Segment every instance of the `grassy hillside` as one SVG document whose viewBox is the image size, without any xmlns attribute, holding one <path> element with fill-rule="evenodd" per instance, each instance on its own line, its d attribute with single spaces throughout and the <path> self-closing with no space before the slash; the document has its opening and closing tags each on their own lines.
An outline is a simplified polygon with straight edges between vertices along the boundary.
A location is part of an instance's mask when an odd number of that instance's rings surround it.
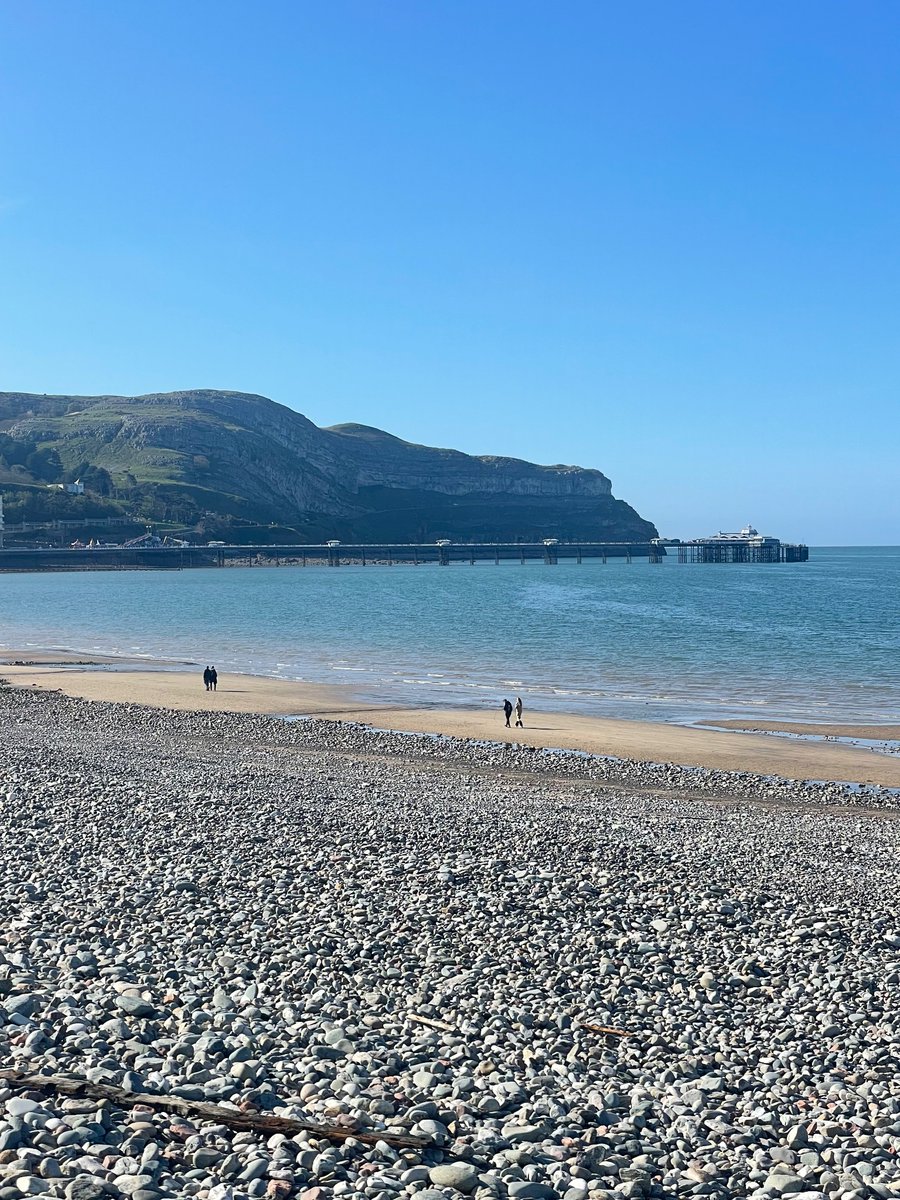
<svg viewBox="0 0 900 1200">
<path fill-rule="evenodd" d="M 545 467 L 500 457 L 473 457 L 454 451 L 414 445 L 362 424 L 320 429 L 298 413 L 263 397 L 239 393 L 196 391 L 134 397 L 64 397 L 0 393 L 0 480 L 9 513 L 56 513 L 79 497 L 25 495 L 27 489 L 82 478 L 92 500 L 138 521 L 165 522 L 203 534 L 240 537 L 240 528 L 292 530 L 295 542 L 329 538 L 387 540 L 529 540 L 546 536 L 583 540 L 647 540 L 656 528 L 611 494 L 609 480 L 598 471 L 574 467 Z"/>
</svg>

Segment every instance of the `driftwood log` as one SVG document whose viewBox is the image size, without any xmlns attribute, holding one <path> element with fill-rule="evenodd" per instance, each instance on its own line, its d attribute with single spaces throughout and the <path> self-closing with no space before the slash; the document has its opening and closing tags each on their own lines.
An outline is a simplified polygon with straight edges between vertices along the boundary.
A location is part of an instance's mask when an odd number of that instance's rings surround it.
<svg viewBox="0 0 900 1200">
<path fill-rule="evenodd" d="M 446 1022 L 439 1020 L 416 1014 L 409 1014 L 407 1019 L 412 1022 L 421 1024 L 437 1030 L 448 1032 L 456 1032 L 456 1027 Z"/>
<path fill-rule="evenodd" d="M 607 1026 L 596 1024 L 581 1022 L 580 1027 L 593 1033 L 622 1038 L 627 1038 L 632 1036 L 629 1031 Z"/>
<path fill-rule="evenodd" d="M 118 1107 L 129 1108 L 137 1106 L 176 1113 L 184 1117 L 216 1122 L 234 1129 L 293 1135 L 302 1131 L 330 1141 L 344 1141 L 353 1137 L 366 1145 L 382 1141 L 394 1147 L 420 1149 L 435 1145 L 425 1138 L 385 1131 L 359 1131 L 324 1125 L 300 1119 L 280 1117 L 264 1113 L 240 1111 L 220 1105 L 169 1095 L 131 1092 L 116 1086 L 63 1075 L 39 1075 L 4 1069 L 0 1071 L 0 1083 L 12 1088 L 45 1091 L 78 1098 L 105 1100 Z"/>
</svg>

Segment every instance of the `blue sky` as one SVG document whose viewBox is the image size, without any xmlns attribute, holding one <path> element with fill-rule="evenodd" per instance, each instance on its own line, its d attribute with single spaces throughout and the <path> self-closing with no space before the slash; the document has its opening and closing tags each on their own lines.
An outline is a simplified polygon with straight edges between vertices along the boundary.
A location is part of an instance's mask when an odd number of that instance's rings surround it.
<svg viewBox="0 0 900 1200">
<path fill-rule="evenodd" d="M 615 492 L 670 534 L 691 536 L 752 521 L 769 532 L 814 543 L 900 543 L 898 257 L 900 4 L 883 2 L 533 3 L 528 0 L 335 0 L 308 2 L 0 0 L 0 390 L 126 394 L 199 386 L 262 392 L 324 424 L 353 420 L 384 427 L 413 441 L 599 467 L 612 477 Z"/>
</svg>

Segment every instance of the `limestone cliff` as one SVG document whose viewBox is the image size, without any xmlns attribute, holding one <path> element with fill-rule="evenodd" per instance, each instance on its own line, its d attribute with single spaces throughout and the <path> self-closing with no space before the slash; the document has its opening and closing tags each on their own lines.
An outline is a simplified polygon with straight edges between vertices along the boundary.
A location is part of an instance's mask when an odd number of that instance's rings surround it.
<svg viewBox="0 0 900 1200">
<path fill-rule="evenodd" d="M 645 540 L 657 534 L 654 526 L 612 495 L 610 480 L 601 471 L 572 466 L 541 466 L 511 458 L 467 455 L 457 451 L 416 445 L 369 426 L 350 424 L 321 429 L 297 412 L 261 396 L 232 392 L 200 390 L 132 397 L 79 397 L 0 393 L 0 432 L 56 450 L 65 469 L 84 462 L 108 470 L 121 493 L 149 488 L 197 514 L 241 522 L 274 523 L 294 529 L 299 536 L 406 540 L 455 539 L 515 540 L 554 536 L 562 539 Z"/>
</svg>

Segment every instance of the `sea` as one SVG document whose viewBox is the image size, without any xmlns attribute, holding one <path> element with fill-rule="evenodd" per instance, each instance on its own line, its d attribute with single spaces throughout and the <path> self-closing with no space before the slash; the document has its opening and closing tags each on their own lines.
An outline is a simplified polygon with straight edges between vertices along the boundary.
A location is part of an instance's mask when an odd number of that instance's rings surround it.
<svg viewBox="0 0 900 1200">
<path fill-rule="evenodd" d="M 523 695 L 526 706 L 598 715 L 675 722 L 724 719 L 900 722 L 900 547 L 811 548 L 809 562 L 794 564 L 678 564 L 672 555 L 663 563 L 563 559 L 551 566 L 539 561 L 413 566 L 271 567 L 118 572 L 0 574 L 0 646 L 30 653 L 52 649 L 142 658 L 150 665 L 177 662 L 183 670 L 214 664 L 220 673 L 247 672 L 284 679 L 347 685 L 360 700 L 402 705 L 497 707 L 505 696 Z"/>
</svg>

